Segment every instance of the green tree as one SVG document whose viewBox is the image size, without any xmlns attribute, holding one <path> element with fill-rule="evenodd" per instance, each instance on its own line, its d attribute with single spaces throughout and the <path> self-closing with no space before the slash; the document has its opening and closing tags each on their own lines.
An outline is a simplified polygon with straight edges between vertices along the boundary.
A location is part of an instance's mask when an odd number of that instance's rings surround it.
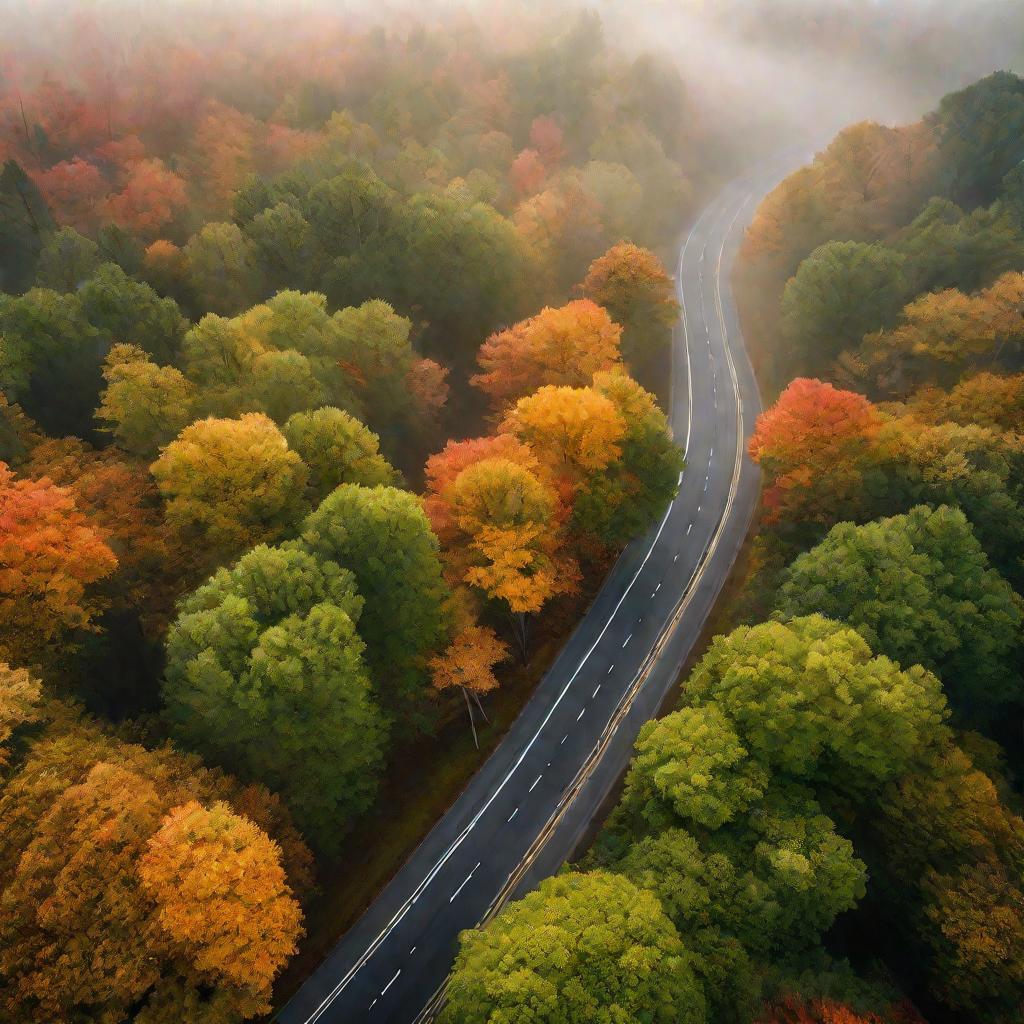
<svg viewBox="0 0 1024 1024">
<path fill-rule="evenodd" d="M 735 819 L 763 797 L 770 775 L 763 766 L 752 760 L 725 716 L 715 703 L 700 707 L 680 709 L 662 719 L 644 723 L 635 745 L 635 752 L 619 808 L 619 814 L 638 814 L 647 826 L 656 829 L 678 821 L 714 830 Z"/>
<path fill-rule="evenodd" d="M 355 628 L 364 603 L 356 591 L 352 573 L 329 561 L 318 559 L 293 542 L 274 549 L 260 544 L 229 569 L 222 569 L 180 604 L 180 615 L 168 633 L 164 712 L 174 734 L 187 745 L 248 778 L 259 780 L 282 794 L 305 833 L 323 850 L 335 850 L 351 819 L 372 803 L 382 762 L 386 731 L 372 696 L 363 661 L 364 645 Z"/>
<path fill-rule="evenodd" d="M 304 489 L 309 472 L 297 454 L 289 450 L 282 432 L 264 414 L 250 413 L 233 420 L 209 418 L 193 423 L 166 447 L 150 468 L 166 501 L 166 522 L 182 539 L 200 546 L 200 556 L 216 563 L 232 557 L 254 544 L 275 539 L 296 526 L 304 508 Z"/>
<path fill-rule="evenodd" d="M 360 622 L 360 632 L 367 645 L 366 657 L 378 696 L 385 711 L 399 722 L 407 723 L 421 712 L 419 701 L 429 684 L 425 660 L 443 646 L 446 630 L 443 607 L 447 595 L 438 554 L 438 544 L 416 495 L 383 485 L 371 488 L 345 483 L 334 490 L 306 520 L 301 536 L 312 551 L 351 570 L 366 604 Z"/>
<path fill-rule="evenodd" d="M 104 263 L 78 289 L 82 315 L 110 343 L 115 341 L 136 344 L 160 362 L 171 362 L 178 353 L 187 325 L 174 300 L 160 297 L 149 285 L 131 278 L 114 263 Z"/>
<path fill-rule="evenodd" d="M 789 349 L 790 366 L 799 368 L 802 374 L 810 376 L 826 371 L 834 359 L 844 351 L 857 348 L 866 334 L 891 327 L 908 296 L 908 288 L 903 269 L 905 258 L 883 245 L 833 241 L 816 248 L 800 265 L 794 277 L 789 280 L 782 297 L 782 318 Z"/>
<path fill-rule="evenodd" d="M 778 597 L 779 614 L 790 618 L 814 611 L 849 624 L 863 636 L 871 648 L 906 666 L 921 664 L 940 674 L 955 705 L 967 715 L 990 712 L 1002 702 L 1021 699 L 1021 679 L 1014 666 L 1014 653 L 1019 643 L 1022 620 L 1020 599 L 990 564 L 962 511 L 944 505 L 934 510 L 921 505 L 908 513 L 859 526 L 844 522 L 834 527 L 821 543 L 796 559 L 785 575 Z"/>
<path fill-rule="evenodd" d="M 35 280 L 36 284 L 62 292 L 70 292 L 75 290 L 98 269 L 100 262 L 97 244 L 68 226 L 49 236 L 40 254 Z"/>
<path fill-rule="evenodd" d="M 114 344 L 104 362 L 103 375 L 106 383 L 96 417 L 107 424 L 119 447 L 134 455 L 153 458 L 161 447 L 171 441 L 191 420 L 195 388 L 174 366 L 159 366 L 141 349 L 134 345 Z"/>
<path fill-rule="evenodd" d="M 760 762 L 792 777 L 838 785 L 852 794 L 864 793 L 880 782 L 897 776 L 918 762 L 927 746 L 945 738 L 945 702 L 938 679 L 916 664 L 904 670 L 885 657 L 875 657 L 861 635 L 843 624 L 816 615 L 740 628 L 716 638 L 687 681 L 686 703 L 697 708 L 713 702 L 727 716 L 745 749 Z"/>
<path fill-rule="evenodd" d="M 579 531 L 595 537 L 608 548 L 618 549 L 657 521 L 678 491 L 680 476 L 685 464 L 682 449 L 673 440 L 666 416 L 658 407 L 653 396 L 620 370 L 594 375 L 593 388 L 611 400 L 625 423 L 625 433 L 621 440 L 621 455 L 619 459 L 591 475 L 576 496 L 573 509 L 573 525 Z"/>
<path fill-rule="evenodd" d="M 309 490 L 313 503 L 318 503 L 342 483 L 358 484 L 367 487 L 398 484 L 398 475 L 379 452 L 379 442 L 376 435 L 351 415 L 337 408 L 325 407 L 311 411 L 295 413 L 286 422 L 283 429 L 290 448 L 300 456 L 310 471 Z"/>
<path fill-rule="evenodd" d="M 209 222 L 192 238 L 184 248 L 189 281 L 202 309 L 224 314 L 234 314 L 250 306 L 259 296 L 262 285 L 251 242 L 235 224 Z"/>
<path fill-rule="evenodd" d="M 47 237 L 54 228 L 53 220 L 40 192 L 16 160 L 10 159 L 5 162 L 0 170 L 0 292 L 19 293 L 33 283 L 38 258 Z"/>
<path fill-rule="evenodd" d="M 545 1024 L 701 1024 L 707 1019 L 703 992 L 691 966 L 691 958 L 655 896 L 622 877 L 596 872 L 587 874 L 569 873 L 544 881 L 536 891 L 508 907 L 484 929 L 462 932 L 459 951 L 447 991 L 448 1001 L 441 1019 L 449 1024 L 491 1024 L 504 1020 L 529 1020 Z"/>
</svg>

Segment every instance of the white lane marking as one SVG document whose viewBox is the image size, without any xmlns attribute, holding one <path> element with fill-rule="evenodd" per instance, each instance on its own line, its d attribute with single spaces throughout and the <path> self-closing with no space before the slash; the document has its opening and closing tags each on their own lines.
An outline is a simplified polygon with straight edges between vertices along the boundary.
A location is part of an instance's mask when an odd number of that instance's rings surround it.
<svg viewBox="0 0 1024 1024">
<path fill-rule="evenodd" d="M 527 741 L 515 762 L 468 824 L 431 868 L 403 906 L 370 942 L 363 953 L 303 1023 L 315 1024 L 401 921 L 437 876 L 447 862 L 455 853 L 516 773 L 595 649 L 601 641 L 652 555 L 674 506 L 674 501 L 669 504 L 649 549 L 597 637 L 567 681 L 531 738 Z M 692 380 L 688 328 L 685 304 L 682 300 L 682 267 L 690 240 L 707 215 L 718 208 L 717 202 L 706 207 L 692 228 L 680 252 L 677 291 L 680 297 L 687 362 L 688 395 L 687 416 L 687 434 L 684 452 L 689 449 L 693 419 Z M 703 290 L 699 290 L 699 297 L 703 308 Z M 705 317 L 705 330 L 709 330 Z M 674 563 L 678 558 L 678 553 L 673 558 Z"/>
<path fill-rule="evenodd" d="M 401 969 L 399 969 L 387 984 L 381 991 L 381 995 L 382 997 L 393 984 L 397 979 L 401 973 Z"/>
<path fill-rule="evenodd" d="M 622 649 L 626 647 L 630 641 L 632 637 L 632 634 L 629 634 L 625 640 L 622 645 Z"/>
<path fill-rule="evenodd" d="M 533 790 L 538 784 L 543 776 L 543 773 L 536 778 L 529 788 L 528 792 L 532 792 Z"/>
<path fill-rule="evenodd" d="M 449 899 L 449 903 L 453 902 L 454 900 L 465 886 L 471 879 L 476 870 L 479 868 L 481 862 L 478 862 L 472 870 Z"/>
<path fill-rule="evenodd" d="M 704 490 L 704 492 L 707 492 L 709 483 L 709 479 L 707 476 L 705 479 Z"/>
<path fill-rule="evenodd" d="M 702 505 L 698 505 L 697 511 L 698 515 L 701 511 L 702 507 Z"/>
<path fill-rule="evenodd" d="M 678 553 L 674 555 L 673 559 L 673 563 L 677 562 L 679 556 Z"/>
<path fill-rule="evenodd" d="M 568 737 L 567 733 L 562 739 L 560 742 L 560 745 L 564 744 Z"/>
<path fill-rule="evenodd" d="M 615 666 L 614 667 L 614 662 L 609 668 L 606 674 L 606 675 L 610 675 Z"/>
<path fill-rule="evenodd" d="M 584 707 L 579 713 L 577 716 L 576 721 L 578 722 L 583 716 L 585 712 L 586 708 Z"/>
<path fill-rule="evenodd" d="M 688 526 L 686 533 L 687 536 L 689 536 L 691 531 L 693 527 L 693 523 L 691 522 Z"/>
<path fill-rule="evenodd" d="M 594 699 L 601 688 L 602 684 L 598 684 L 596 688 L 594 690 L 592 694 L 592 698 L 590 699 Z"/>
<path fill-rule="evenodd" d="M 653 600 L 656 595 L 657 591 L 655 589 L 650 595 L 649 599 Z"/>
<path fill-rule="evenodd" d="M 410 956 L 416 952 L 417 946 L 413 946 L 410 950 L 409 954 Z"/>
<path fill-rule="evenodd" d="M 508 823 L 510 823 L 516 815 L 518 812 L 519 808 L 517 807 L 512 813 L 507 820 Z"/>
<path fill-rule="evenodd" d="M 714 451 L 713 447 L 710 449 L 709 458 L 709 464 L 713 456 Z"/>
<path fill-rule="evenodd" d="M 376 997 L 367 1009 L 372 1010 L 373 1008 L 376 1004 L 378 1000 Z"/>
</svg>

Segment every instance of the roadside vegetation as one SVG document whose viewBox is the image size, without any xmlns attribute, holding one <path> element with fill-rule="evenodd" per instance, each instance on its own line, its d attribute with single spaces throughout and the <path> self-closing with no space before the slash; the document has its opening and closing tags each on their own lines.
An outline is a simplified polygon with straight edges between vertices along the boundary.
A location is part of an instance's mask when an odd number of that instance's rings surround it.
<svg viewBox="0 0 1024 1024">
<path fill-rule="evenodd" d="M 683 459 L 658 400 L 677 304 L 660 259 L 692 201 L 686 148 L 689 126 L 677 72 L 652 57 L 625 57 L 606 45 L 597 17 L 581 14 L 558 29 L 539 18 L 479 27 L 463 14 L 375 25 L 313 10 L 301 27 L 276 14 L 249 25 L 229 11 L 200 26 L 143 17 L 128 37 L 112 17 L 85 14 L 42 46 L 31 35 L 5 54 L 0 141 L 0 1018 L 25 1021 L 237 1021 L 268 1012 L 275 982 L 308 933 L 314 955 L 361 909 L 459 790 L 525 699 L 622 547 L 657 517 L 674 494 Z M 404 814 L 401 824 L 372 836 L 382 784 Z"/>
<path fill-rule="evenodd" d="M 597 839 L 578 863 L 504 911 L 482 932 L 465 932 L 449 991 L 448 1024 L 516 1019 L 529 1007 L 536 1019 L 784 1024 L 1011 1024 L 1024 1018 L 1024 827 L 1021 793 L 1024 680 L 1021 669 L 1024 443 L 1022 436 L 1024 229 L 1021 174 L 1024 80 L 1002 71 L 944 98 L 936 111 L 909 127 L 854 124 L 760 203 L 735 272 L 744 324 L 772 402 L 757 422 L 749 448 L 765 479 L 760 522 L 746 561 L 746 577 L 724 615 L 731 630 L 715 637 L 684 681 L 676 706 L 641 730 L 622 795 Z"/>
</svg>

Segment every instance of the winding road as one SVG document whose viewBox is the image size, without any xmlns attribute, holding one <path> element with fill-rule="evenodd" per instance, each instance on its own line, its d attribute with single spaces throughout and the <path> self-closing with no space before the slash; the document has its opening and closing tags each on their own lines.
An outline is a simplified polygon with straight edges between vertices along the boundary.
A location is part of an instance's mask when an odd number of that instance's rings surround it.
<svg viewBox="0 0 1024 1024">
<path fill-rule="evenodd" d="M 743 229 L 757 201 L 782 173 L 732 183 L 707 207 L 681 246 L 676 279 L 683 311 L 673 339 L 672 428 L 688 454 L 678 496 L 648 534 L 630 544 L 616 563 L 596 599 L 500 745 L 386 888 L 276 1017 L 283 1024 L 409 1024 L 429 1017 L 452 965 L 459 932 L 491 917 L 507 899 L 520 895 L 557 870 L 574 849 L 627 764 L 640 725 L 655 714 L 699 636 L 745 538 L 758 495 L 758 473 L 745 454 L 746 440 L 760 408 L 757 386 L 745 352 L 729 290 L 729 274 Z"/>
</svg>

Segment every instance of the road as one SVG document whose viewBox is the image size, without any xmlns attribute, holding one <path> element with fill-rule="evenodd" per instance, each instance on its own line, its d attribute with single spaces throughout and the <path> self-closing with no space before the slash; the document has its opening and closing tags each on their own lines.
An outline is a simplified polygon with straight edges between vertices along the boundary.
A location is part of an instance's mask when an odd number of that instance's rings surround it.
<svg viewBox="0 0 1024 1024">
<path fill-rule="evenodd" d="M 758 473 L 745 454 L 745 443 L 760 408 L 758 392 L 743 345 L 728 287 L 729 272 L 743 229 L 757 201 L 782 173 L 730 184 L 704 212 L 681 245 L 676 280 L 683 312 L 673 339 L 672 428 L 688 455 L 678 494 L 659 523 L 625 550 L 590 608 L 500 745 L 394 878 L 276 1018 L 283 1024 L 409 1024 L 422 1018 L 452 966 L 459 932 L 480 923 L 510 896 L 520 895 L 557 869 L 571 853 L 628 762 L 638 728 L 657 711 L 703 627 L 745 537 L 757 499 Z"/>
</svg>

